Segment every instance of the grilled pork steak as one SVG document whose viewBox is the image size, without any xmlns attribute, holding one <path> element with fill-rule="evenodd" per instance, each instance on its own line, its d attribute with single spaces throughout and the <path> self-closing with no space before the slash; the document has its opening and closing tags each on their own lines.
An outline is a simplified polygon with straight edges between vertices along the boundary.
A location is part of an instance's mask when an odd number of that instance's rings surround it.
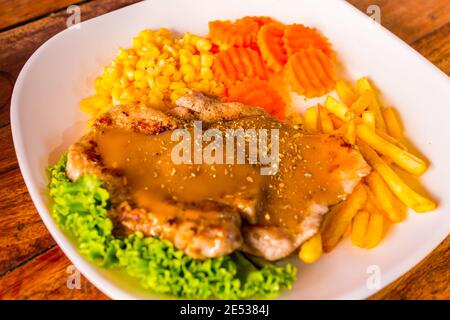
<svg viewBox="0 0 450 320">
<path fill-rule="evenodd" d="M 339 137 L 331 135 L 307 135 L 269 116 L 261 109 L 236 103 L 225 103 L 201 94 L 193 93 L 181 97 L 177 102 L 178 106 L 168 113 L 134 106 L 118 106 L 97 118 L 91 130 L 68 149 L 67 175 L 73 180 L 85 173 L 95 174 L 103 180 L 111 195 L 113 205 L 111 215 L 118 225 L 132 231 L 140 231 L 147 235 L 170 240 L 175 246 L 194 258 L 206 258 L 226 255 L 238 249 L 273 261 L 291 254 L 302 242 L 316 233 L 329 206 L 338 203 L 351 193 L 362 177 L 369 173 L 369 168 L 360 154 Z M 195 120 L 202 120 L 205 127 L 223 132 L 232 129 L 277 129 L 279 133 L 279 161 L 276 175 L 261 175 L 262 163 L 228 164 L 175 164 L 171 157 L 173 149 L 178 142 L 170 138 L 176 128 L 184 128 L 192 134 Z"/>
</svg>

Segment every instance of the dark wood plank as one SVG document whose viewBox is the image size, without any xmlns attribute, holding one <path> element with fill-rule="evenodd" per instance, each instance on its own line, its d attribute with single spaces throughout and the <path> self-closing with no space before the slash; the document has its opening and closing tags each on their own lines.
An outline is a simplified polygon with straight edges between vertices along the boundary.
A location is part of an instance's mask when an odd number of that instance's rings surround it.
<svg viewBox="0 0 450 320">
<path fill-rule="evenodd" d="M 75 276 L 75 271 L 71 263 L 58 247 L 54 247 L 26 264 L 26 268 L 17 269 L 0 278 L 0 299 L 80 299 L 84 300 L 105 299 L 109 299 L 82 276 L 80 276 L 79 288 L 67 285 L 68 279 L 70 284 L 74 284 Z"/>
<path fill-rule="evenodd" d="M 38 17 L 54 12 L 60 9 L 65 8 L 72 4 L 81 2 L 83 1 L 69 0 L 42 0 L 38 1 L 28 0 L 17 0 L 13 1 L 9 0 L 0 0 L 0 30 L 26 21 Z"/>
<path fill-rule="evenodd" d="M 450 76 L 450 21 L 449 23 L 429 34 L 415 41 L 411 46 L 448 75 Z"/>
<path fill-rule="evenodd" d="M 21 69 L 27 60 L 36 49 L 51 37 L 66 28 L 66 21 L 68 16 L 65 10 L 59 12 L 44 18 L 5 32 L 0 33 L 0 41 L 2 48 L 0 51 L 0 84 L 5 84 L 7 87 L 0 89 L 0 128 L 9 123 L 9 110 L 10 96 L 12 92 L 12 83 L 14 83 Z M 100 1 L 93 1 L 80 5 L 81 15 L 82 22 L 86 20 L 136 2 L 138 0 L 104 0 Z"/>
<path fill-rule="evenodd" d="M 0 275 L 18 266 L 32 257 L 41 253 L 51 246 L 55 244 L 53 239 L 48 232 L 32 202 L 18 168 L 16 168 L 2 175 L 0 179 L 0 262 Z"/>
<path fill-rule="evenodd" d="M 66 15 L 64 11 L 6 32 L 0 33 L 0 42 L 2 46 L 0 53 L 0 110 L 0 165 L 0 231 L 0 275 L 12 269 L 40 253 L 50 246 L 54 245 L 54 241 L 49 234 L 41 220 L 28 194 L 17 164 L 9 123 L 10 96 L 14 82 L 22 66 L 33 52 L 44 42 L 53 35 L 65 28 Z M 117 1 L 108 0 L 91 2 L 81 5 L 84 20 L 116 9 L 137 1 L 135 0 L 121 0 Z"/>
<path fill-rule="evenodd" d="M 411 43 L 446 24 L 450 21 L 450 0 L 398 0 L 394 1 L 390 0 L 346 0 L 364 12 L 367 12 L 367 8 L 372 5 L 377 5 L 381 10 L 381 24 L 408 43 Z"/>
<path fill-rule="evenodd" d="M 382 290 L 371 297 L 371 299 L 404 300 L 414 300 L 427 299 L 446 300 L 450 299 L 450 236 L 441 243 L 439 247 L 435 250 L 409 272 Z"/>
</svg>

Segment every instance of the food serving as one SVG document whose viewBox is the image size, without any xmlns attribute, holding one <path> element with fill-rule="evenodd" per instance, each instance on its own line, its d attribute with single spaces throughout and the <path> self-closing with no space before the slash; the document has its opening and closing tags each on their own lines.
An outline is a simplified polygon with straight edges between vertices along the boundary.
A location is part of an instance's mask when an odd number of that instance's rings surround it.
<svg viewBox="0 0 450 320">
<path fill-rule="evenodd" d="M 233 21 L 210 21 L 208 38 L 187 33 L 179 37 L 166 29 L 141 31 L 133 40 L 131 49 L 123 49 L 95 82 L 95 95 L 81 100 L 81 109 L 93 116 L 85 133 L 50 170 L 50 193 L 54 201 L 53 214 L 58 224 L 77 238 L 80 252 L 90 260 L 106 268 L 120 268 L 140 280 L 142 286 L 156 292 L 187 298 L 213 298 L 236 299 L 273 296 L 293 285 L 296 268 L 282 260 L 295 252 L 304 263 L 314 263 L 325 252 L 330 252 L 342 239 L 349 237 L 354 245 L 367 249 L 377 247 L 392 224 L 404 221 L 408 207 L 420 213 L 435 210 L 436 203 L 415 192 L 400 177 L 398 169 L 418 177 L 426 171 L 428 163 L 409 152 L 395 108 L 382 106 L 376 87 L 366 78 L 359 79 L 354 87 L 335 74 L 336 56 L 329 41 L 316 29 L 299 24 L 286 25 L 269 17 L 246 17 Z M 294 106 L 291 98 L 294 93 L 307 99 L 322 97 L 323 103 L 300 111 Z M 195 137 L 200 125 L 207 130 L 198 141 Z M 194 144 L 181 145 L 177 135 Z M 257 141 L 258 152 L 252 153 L 252 141 Z M 218 141 L 227 141 L 224 151 L 219 148 Z M 175 162 L 174 154 L 182 157 Z M 210 154 L 214 161 L 203 157 Z"/>
</svg>

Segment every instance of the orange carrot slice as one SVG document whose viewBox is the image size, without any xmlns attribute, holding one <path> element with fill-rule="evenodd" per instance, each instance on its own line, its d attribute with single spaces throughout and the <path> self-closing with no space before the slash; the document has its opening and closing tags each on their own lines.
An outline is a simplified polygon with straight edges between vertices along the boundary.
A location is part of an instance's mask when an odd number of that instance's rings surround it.
<svg viewBox="0 0 450 320">
<path fill-rule="evenodd" d="M 335 85 L 336 79 L 334 67 L 332 59 L 324 54 L 320 49 L 310 47 L 307 49 L 303 49 L 296 53 L 291 55 L 286 66 L 286 73 L 285 71 L 286 80 L 290 85 L 293 91 L 300 95 L 303 95 L 309 98 L 321 96 L 332 90 Z"/>
<path fill-rule="evenodd" d="M 229 49 L 219 52 L 215 57 L 212 69 L 216 79 L 223 82 L 228 88 L 237 81 L 255 77 L 264 80 L 268 79 L 268 71 L 259 52 L 249 47 L 230 47 Z"/>
<path fill-rule="evenodd" d="M 255 78 L 250 78 L 243 81 L 239 81 L 228 90 L 229 96 L 226 101 L 235 101 L 250 105 L 262 107 L 271 115 L 284 120 L 285 112 L 285 103 L 276 90 L 266 81 Z"/>
<path fill-rule="evenodd" d="M 318 49 L 322 50 L 324 54 L 329 57 L 333 57 L 333 52 L 331 46 L 326 38 L 316 29 L 307 27 L 301 24 L 293 24 L 286 26 L 283 38 L 284 44 L 288 55 L 291 55 L 303 49 L 306 49 L 311 46 Z"/>
<path fill-rule="evenodd" d="M 242 19 L 250 19 L 254 21 L 258 24 L 259 27 L 261 27 L 267 24 L 275 22 L 276 21 L 272 18 L 267 16 L 247 16 Z"/>
<path fill-rule="evenodd" d="M 255 20 L 248 18 L 243 18 L 233 22 L 228 20 L 224 21 L 219 20 L 211 21 L 209 23 L 209 37 L 214 44 L 220 45 L 224 45 L 229 47 L 234 46 L 248 46 L 256 42 L 256 38 L 259 28 L 259 24 Z"/>
<path fill-rule="evenodd" d="M 257 43 L 260 49 L 263 58 L 269 68 L 275 72 L 279 72 L 287 62 L 287 53 L 284 47 L 283 34 L 284 36 L 284 25 L 277 23 L 270 23 L 262 26 L 258 33 L 257 38 Z"/>
</svg>

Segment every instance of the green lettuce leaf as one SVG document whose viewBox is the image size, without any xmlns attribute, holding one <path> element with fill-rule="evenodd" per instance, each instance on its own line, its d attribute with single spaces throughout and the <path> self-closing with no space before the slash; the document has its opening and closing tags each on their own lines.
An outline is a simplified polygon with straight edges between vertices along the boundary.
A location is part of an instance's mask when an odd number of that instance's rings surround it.
<svg viewBox="0 0 450 320">
<path fill-rule="evenodd" d="M 108 215 L 109 203 L 109 194 L 98 177 L 87 174 L 72 182 L 66 176 L 67 155 L 63 155 L 57 164 L 49 168 L 50 176 L 50 194 L 54 201 L 53 216 L 59 226 L 74 235 L 78 242 L 80 253 L 90 261 L 105 268 L 119 268 L 124 270 L 131 276 L 139 279 L 142 286 L 155 292 L 183 298 L 200 299 L 212 298 L 227 299 L 271 298 L 284 289 L 291 288 L 296 276 L 296 268 L 289 264 L 281 266 L 255 258 L 251 258 L 237 252 L 224 257 L 202 260 L 195 260 L 174 247 L 170 241 L 144 236 L 138 232 L 125 238 L 116 237 L 113 233 L 113 225 Z"/>
</svg>

